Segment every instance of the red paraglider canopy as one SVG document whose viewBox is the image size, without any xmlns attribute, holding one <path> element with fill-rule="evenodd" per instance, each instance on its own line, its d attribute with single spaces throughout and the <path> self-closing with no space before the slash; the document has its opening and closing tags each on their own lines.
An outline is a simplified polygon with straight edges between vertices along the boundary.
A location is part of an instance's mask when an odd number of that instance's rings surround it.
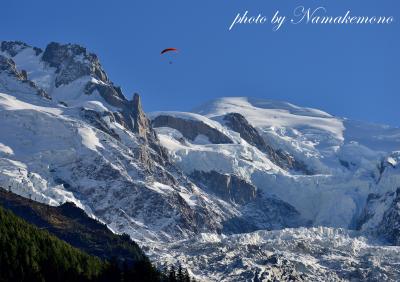
<svg viewBox="0 0 400 282">
<path fill-rule="evenodd" d="M 178 50 L 175 48 L 167 48 L 163 50 L 162 50 L 160 54 L 161 55 L 165 53 L 173 51 L 177 52 Z"/>
</svg>

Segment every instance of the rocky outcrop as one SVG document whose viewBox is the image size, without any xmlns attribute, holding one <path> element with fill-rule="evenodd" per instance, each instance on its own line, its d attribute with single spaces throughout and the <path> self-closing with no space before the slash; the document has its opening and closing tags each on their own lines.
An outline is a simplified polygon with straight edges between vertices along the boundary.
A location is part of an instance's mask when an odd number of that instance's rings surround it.
<svg viewBox="0 0 400 282">
<path fill-rule="evenodd" d="M 25 80 L 26 78 L 22 73 L 17 70 L 15 63 L 12 59 L 7 58 L 4 56 L 0 55 L 0 72 L 11 76 L 17 79 L 18 80 Z"/>
<path fill-rule="evenodd" d="M 225 115 L 223 119 L 228 127 L 232 130 L 239 133 L 241 137 L 248 143 L 256 147 L 261 151 L 268 155 L 269 159 L 274 163 L 279 166 L 285 169 L 291 169 L 301 171 L 307 174 L 312 174 L 312 172 L 307 168 L 305 164 L 297 160 L 288 153 L 281 150 L 276 150 L 267 144 L 255 128 L 248 122 L 244 116 L 238 113 L 230 113 Z"/>
<path fill-rule="evenodd" d="M 83 47 L 76 44 L 61 44 L 54 42 L 48 44 L 43 54 L 42 59 L 44 62 L 48 63 L 50 67 L 56 68 L 57 76 L 55 82 L 55 86 L 58 87 L 63 84 L 67 84 L 83 76 L 91 76 L 103 82 L 108 83 L 108 78 L 95 54 L 87 52 L 86 48 Z"/>
<path fill-rule="evenodd" d="M 225 115 L 223 119 L 228 127 L 234 131 L 239 133 L 242 138 L 250 144 L 256 147 L 261 151 L 269 153 L 273 149 L 268 146 L 255 128 L 249 124 L 245 117 L 238 113 L 230 113 Z"/>
<path fill-rule="evenodd" d="M 386 210 L 384 214 L 381 222 L 378 228 L 378 234 L 382 236 L 388 240 L 388 241 L 394 245 L 400 246 L 400 187 L 396 190 L 393 201 L 388 210 Z"/>
<path fill-rule="evenodd" d="M 94 78 L 96 80 L 89 80 L 85 86 L 84 91 L 85 94 L 90 95 L 97 91 L 104 100 L 113 107 L 123 108 L 128 106 L 128 101 L 123 94 L 120 87 L 114 85 L 109 79 L 105 71 L 104 71 L 98 58 L 95 54 L 88 52 L 86 48 L 76 44 L 61 44 L 53 42 L 48 44 L 42 56 L 42 60 L 49 66 L 56 69 L 55 87 L 59 87 L 65 85 L 85 76 Z"/>
<path fill-rule="evenodd" d="M 203 135 L 207 137 L 211 143 L 216 144 L 228 144 L 233 143 L 231 139 L 224 134 L 219 131 L 200 121 L 184 119 L 177 117 L 166 115 L 160 115 L 152 120 L 152 125 L 155 127 L 169 127 L 178 130 L 186 138 L 193 142 L 198 135 Z"/>
<path fill-rule="evenodd" d="M 240 204 L 245 204 L 252 201 L 256 198 L 256 187 L 250 183 L 234 175 L 224 174 L 214 171 L 207 172 L 201 171 L 194 171 L 191 175 L 192 180 L 196 183 L 201 187 L 215 194 L 225 200 L 234 202 Z"/>
<path fill-rule="evenodd" d="M 122 115 L 124 122 L 128 127 L 132 131 L 140 138 L 142 139 L 144 145 L 137 152 L 138 156 L 143 162 L 148 163 L 150 168 L 151 159 L 163 165 L 169 164 L 169 159 L 167 151 L 160 145 L 158 138 L 155 132 L 152 127 L 151 123 L 145 114 L 142 107 L 141 100 L 140 96 L 136 93 L 135 93 L 132 100 L 128 102 L 122 111 Z"/>
<path fill-rule="evenodd" d="M 133 132 L 137 133 L 140 137 L 147 139 L 153 139 L 156 137 L 154 132 L 151 128 L 150 122 L 146 116 L 142 108 L 141 100 L 140 96 L 136 93 L 135 93 L 132 101 L 129 101 L 127 109 L 126 108 L 127 112 L 125 114 L 130 116 L 132 120 L 129 120 L 130 124 L 131 129 L 132 128 Z"/>
<path fill-rule="evenodd" d="M 92 95 L 96 90 L 100 95 L 106 102 L 112 106 L 119 108 L 122 108 L 126 106 L 128 101 L 127 100 L 123 94 L 120 87 L 115 86 L 112 84 L 103 84 L 95 83 L 91 81 L 89 81 L 85 86 L 84 93 L 88 95 Z"/>
<path fill-rule="evenodd" d="M 388 192 L 381 194 L 376 194 L 372 193 L 368 195 L 365 206 L 361 214 L 356 223 L 355 229 L 366 231 L 374 235 L 385 239 L 391 244 L 400 246 L 400 186 L 396 191 Z M 378 224 L 374 224 L 375 221 Z"/>
</svg>

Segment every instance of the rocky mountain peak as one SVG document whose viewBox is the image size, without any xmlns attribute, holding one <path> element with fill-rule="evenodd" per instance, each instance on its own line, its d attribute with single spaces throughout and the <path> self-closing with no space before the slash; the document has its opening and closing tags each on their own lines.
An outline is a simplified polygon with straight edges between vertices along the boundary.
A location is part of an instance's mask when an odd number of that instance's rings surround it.
<svg viewBox="0 0 400 282">
<path fill-rule="evenodd" d="M 138 133 L 140 137 L 146 137 L 147 134 L 146 134 L 149 128 L 149 121 L 146 116 L 142 108 L 141 101 L 139 94 L 135 93 L 133 99 L 130 103 L 132 107 L 133 123 L 134 121 L 133 128 L 134 132 Z"/>
<path fill-rule="evenodd" d="M 135 110 L 143 112 L 142 110 L 141 99 L 141 98 L 138 93 L 134 93 L 133 99 L 132 102 L 133 100 L 133 105 Z"/>
<path fill-rule="evenodd" d="M 87 51 L 86 48 L 76 44 L 63 44 L 52 42 L 46 46 L 46 48 L 41 59 L 45 62 L 48 63 L 50 67 L 56 68 L 57 78 L 56 76 L 55 86 L 58 87 L 63 84 L 67 84 L 83 76 L 91 76 L 105 83 L 109 82 L 108 78 L 99 61 L 96 55 Z"/>
</svg>

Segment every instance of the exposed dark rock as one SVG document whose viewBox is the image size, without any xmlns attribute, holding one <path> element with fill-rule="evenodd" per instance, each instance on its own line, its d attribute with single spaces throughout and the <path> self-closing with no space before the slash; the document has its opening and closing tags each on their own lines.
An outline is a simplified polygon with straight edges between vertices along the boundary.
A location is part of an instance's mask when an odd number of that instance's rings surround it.
<svg viewBox="0 0 400 282">
<path fill-rule="evenodd" d="M 269 148 L 262 137 L 261 137 L 256 129 L 248 123 L 248 121 L 241 114 L 237 113 L 229 113 L 224 116 L 224 120 L 227 126 L 234 131 L 239 133 L 242 138 L 250 144 L 256 147 L 260 150 L 264 152 L 269 152 L 273 148 Z"/>
<path fill-rule="evenodd" d="M 386 208 L 383 215 L 380 223 L 372 230 L 367 230 L 374 235 L 386 239 L 390 243 L 394 245 L 400 245 L 400 187 L 394 192 L 389 192 L 382 194 L 369 194 L 364 208 L 360 216 L 356 221 L 355 228 L 358 230 L 362 229 L 363 225 L 373 218 L 375 214 L 378 209 Z"/>
<path fill-rule="evenodd" d="M 67 44 L 63 45 L 58 43 L 53 42 L 48 44 L 41 59 L 52 67 L 56 68 L 57 76 L 55 82 L 56 88 L 63 84 L 67 84 L 77 79 L 86 75 L 95 77 L 101 81 L 107 83 L 109 82 L 106 74 L 102 68 L 100 62 L 95 54 L 87 52 L 86 48 L 83 47 L 76 44 Z"/>
<path fill-rule="evenodd" d="M 195 183 L 199 184 L 199 186 L 217 195 L 225 200 L 232 201 L 239 204 L 245 204 L 255 199 L 256 197 L 256 187 L 242 179 L 234 175 L 224 174 L 214 171 L 207 172 L 201 171 L 194 171 L 191 175 L 191 177 Z"/>
<path fill-rule="evenodd" d="M 361 230 L 362 226 L 367 222 L 374 216 L 375 210 L 374 206 L 379 202 L 383 202 L 385 197 L 390 196 L 389 194 L 381 195 L 373 193 L 370 193 L 367 198 L 366 203 L 363 210 L 358 218 L 355 220 L 354 227 L 357 230 Z"/>
<path fill-rule="evenodd" d="M 59 105 L 60 104 L 65 107 L 68 107 L 68 104 L 67 103 L 63 101 L 59 101 Z"/>
<path fill-rule="evenodd" d="M 17 70 L 15 63 L 12 59 L 7 58 L 4 56 L 0 55 L 0 73 L 5 73 L 11 76 L 16 78 L 18 80 L 22 81 L 26 80 L 25 76 L 20 72 Z"/>
<path fill-rule="evenodd" d="M 254 127 L 248 122 L 244 116 L 238 113 L 228 113 L 223 118 L 229 128 L 234 131 L 239 133 L 242 138 L 251 145 L 255 146 L 261 151 L 268 155 L 269 159 L 274 163 L 279 166 L 285 169 L 291 169 L 303 172 L 307 174 L 312 174 L 312 173 L 303 162 L 297 160 L 292 156 L 290 154 L 279 149 L 277 150 L 270 146 L 265 141 Z"/>
<path fill-rule="evenodd" d="M 23 80 L 28 80 L 28 76 L 26 70 L 21 70 L 21 75 L 23 76 Z"/>
<path fill-rule="evenodd" d="M 120 88 L 115 86 L 111 84 L 99 84 L 91 82 L 88 82 L 86 85 L 84 90 L 85 94 L 90 95 L 95 91 L 97 91 L 100 95 L 106 102 L 112 106 L 116 107 L 121 108 L 125 107 L 127 105 L 128 101 L 123 94 Z"/>
<path fill-rule="evenodd" d="M 171 116 L 165 115 L 161 115 L 152 120 L 152 125 L 155 127 L 169 127 L 178 130 L 186 138 L 190 140 L 194 141 L 198 135 L 203 135 L 207 136 L 210 141 L 214 144 L 228 144 L 233 143 L 231 139 L 216 129 L 211 127 L 204 123 L 200 121 L 194 120 L 189 120 Z"/>
<path fill-rule="evenodd" d="M 150 122 L 143 111 L 140 96 L 135 92 L 133 99 L 127 103 L 127 106 L 123 109 L 122 114 L 123 119 L 125 124 L 140 138 L 144 141 L 144 145 L 137 150 L 138 157 L 145 163 L 147 163 L 151 168 L 151 162 L 154 161 L 160 164 L 164 165 L 169 164 L 169 158 L 168 153 L 165 148 L 161 146 L 156 133 L 152 127 Z"/>
<path fill-rule="evenodd" d="M 339 159 L 340 164 L 344 167 L 348 169 L 350 169 L 350 163 L 347 161 Z"/>
<path fill-rule="evenodd" d="M 132 108 L 133 126 L 133 130 L 134 132 L 139 134 L 139 136 L 146 138 L 150 132 L 149 133 L 150 124 L 149 120 L 148 120 L 143 111 L 140 96 L 136 93 L 135 92 L 133 99 L 130 103 L 130 105 Z"/>
<path fill-rule="evenodd" d="M 400 186 L 396 191 L 395 196 L 392 203 L 389 208 L 384 214 L 381 223 L 379 224 L 378 233 L 385 238 L 394 245 L 400 246 Z"/>
</svg>

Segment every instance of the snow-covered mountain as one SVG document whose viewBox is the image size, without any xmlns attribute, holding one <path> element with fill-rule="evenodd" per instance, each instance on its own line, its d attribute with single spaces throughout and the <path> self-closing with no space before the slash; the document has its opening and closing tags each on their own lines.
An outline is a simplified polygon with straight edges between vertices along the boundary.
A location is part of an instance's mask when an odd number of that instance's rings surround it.
<svg viewBox="0 0 400 282">
<path fill-rule="evenodd" d="M 220 222 L 229 212 L 221 211 L 226 208 L 216 200 L 210 199 L 169 162 L 167 153 L 161 146 L 142 109 L 139 95 L 134 95 L 133 101 L 128 101 L 118 88 L 109 81 L 95 55 L 76 45 L 51 43 L 42 51 L 19 42 L 2 42 L 0 85 L 1 89 L 0 100 L 1 129 L 0 146 L 0 186 L 19 194 L 47 204 L 56 205 L 66 201 L 71 201 L 105 222 L 114 230 L 131 234 L 137 240 L 164 240 L 205 231 L 220 229 Z"/>
<path fill-rule="evenodd" d="M 376 224 L 382 220 L 382 214 L 375 213 L 374 218 L 360 220 L 364 211 L 368 197 L 373 194 L 393 194 L 400 185 L 398 166 L 400 142 L 400 129 L 365 123 L 334 117 L 322 111 L 298 107 L 288 103 L 237 97 L 218 99 L 196 109 L 193 113 L 171 112 L 157 112 L 150 115 L 161 142 L 171 154 L 174 163 L 195 180 L 201 176 L 206 179 L 215 173 L 226 174 L 237 177 L 253 185 L 262 197 L 282 200 L 295 208 L 305 220 L 315 226 L 326 226 L 346 228 L 353 228 L 357 225 L 363 229 L 374 228 L 372 221 Z M 200 125 L 213 129 L 228 140 L 217 140 L 214 134 L 199 130 Z"/>
<path fill-rule="evenodd" d="M 391 245 L 400 245 L 400 129 L 339 118 L 319 110 L 299 107 L 288 103 L 239 97 L 216 99 L 190 112 L 156 112 L 144 114 L 138 94 L 130 101 L 109 78 L 95 55 L 78 45 L 51 43 L 43 50 L 20 42 L 2 41 L 0 47 L 0 187 L 40 202 L 55 205 L 70 201 L 104 222 L 114 231 L 127 233 L 161 264 L 165 261 L 181 261 L 199 279 L 236 281 L 264 279 L 317 281 L 374 280 L 400 280 L 397 263 L 400 259 L 400 247 Z"/>
</svg>

